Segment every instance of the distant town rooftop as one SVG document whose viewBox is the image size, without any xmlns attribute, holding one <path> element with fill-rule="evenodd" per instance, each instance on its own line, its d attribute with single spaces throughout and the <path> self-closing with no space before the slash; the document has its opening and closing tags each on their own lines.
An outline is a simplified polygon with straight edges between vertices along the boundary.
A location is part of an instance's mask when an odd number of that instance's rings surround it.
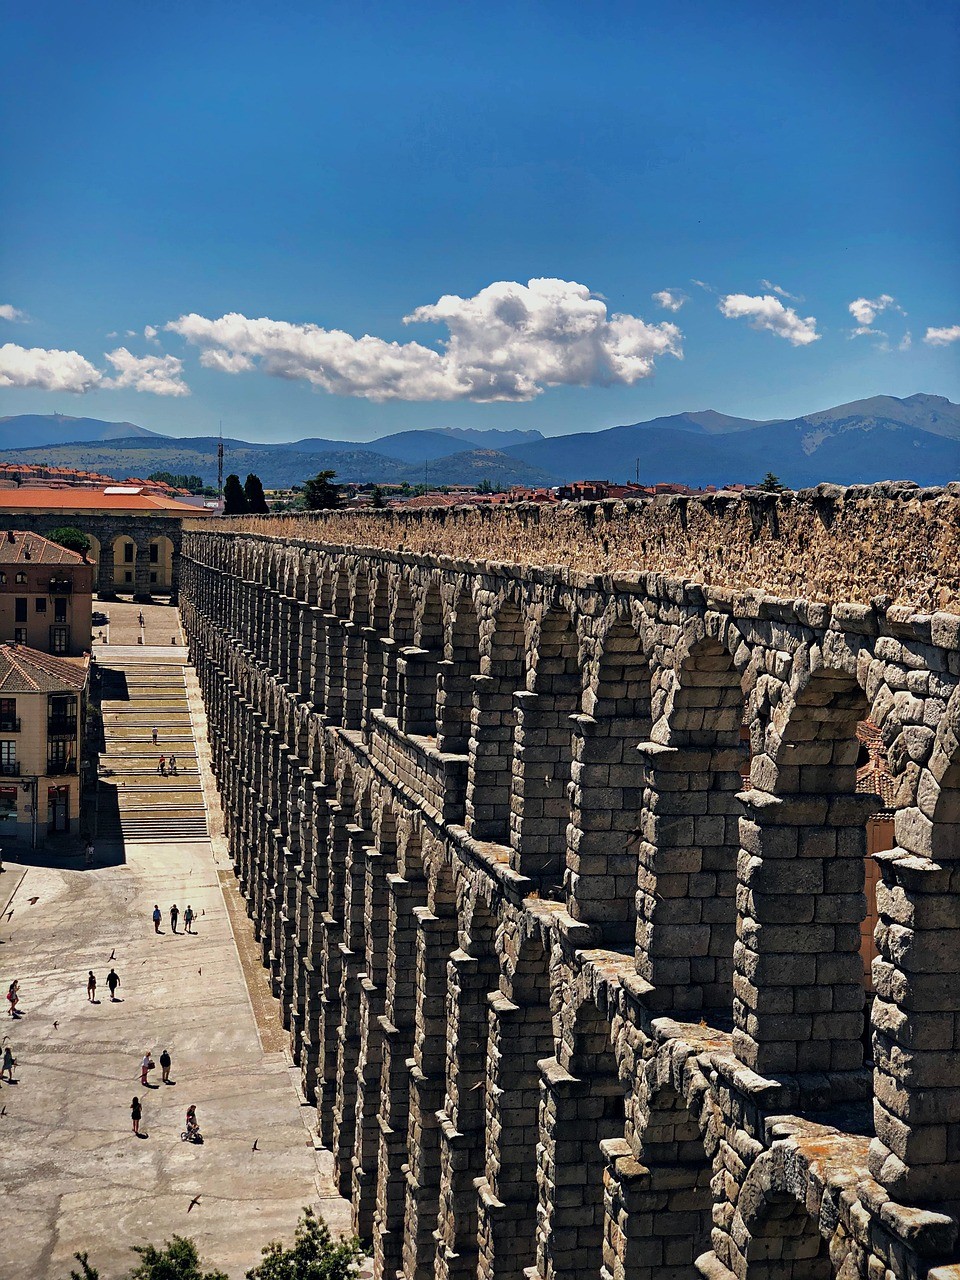
<svg viewBox="0 0 960 1280">
<path fill-rule="evenodd" d="M 52 655 L 23 645 L 1 644 L 0 649 L 0 694 L 6 696 L 18 694 L 51 693 L 82 690 L 86 682 L 90 659 L 89 655 L 74 658 Z"/>
<path fill-rule="evenodd" d="M 9 529 L 0 535 L 0 563 L 5 564 L 28 562 L 44 564 L 80 564 L 85 562 L 83 556 L 33 532 L 14 529 Z"/>
</svg>

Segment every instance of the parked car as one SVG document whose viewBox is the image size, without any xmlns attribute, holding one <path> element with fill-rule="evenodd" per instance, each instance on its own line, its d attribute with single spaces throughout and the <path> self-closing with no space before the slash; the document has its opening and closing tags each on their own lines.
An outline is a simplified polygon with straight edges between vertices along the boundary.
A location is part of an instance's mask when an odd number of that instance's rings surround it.
<svg viewBox="0 0 960 1280">
<path fill-rule="evenodd" d="M 107 625 L 109 622 L 109 615 L 100 611 L 94 611 L 91 616 L 92 625 L 97 626 Z"/>
</svg>

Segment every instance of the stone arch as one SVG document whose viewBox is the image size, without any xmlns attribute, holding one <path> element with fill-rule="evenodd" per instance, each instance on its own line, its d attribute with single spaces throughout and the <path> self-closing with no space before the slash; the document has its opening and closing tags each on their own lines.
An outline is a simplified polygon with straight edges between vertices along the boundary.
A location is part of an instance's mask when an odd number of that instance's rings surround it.
<svg viewBox="0 0 960 1280">
<path fill-rule="evenodd" d="M 467 755 L 469 748 L 474 681 L 480 670 L 480 626 L 471 590 L 465 585 L 457 595 L 449 629 L 449 638 L 438 687 L 438 748 L 444 752 Z"/>
<path fill-rule="evenodd" d="M 571 776 L 573 740 L 572 717 L 578 713 L 582 689 L 578 637 L 568 609 L 555 604 L 547 609 L 540 623 L 527 676 L 527 690 L 517 694 L 517 725 L 511 820 L 511 843 L 515 856 L 516 869 L 541 881 L 548 891 L 559 887 L 563 880 L 571 812 L 568 786 Z"/>
<path fill-rule="evenodd" d="M 536 1224 L 540 1083 L 540 1061 L 554 1056 L 556 1044 L 549 1002 L 549 956 L 539 931 L 512 936 L 508 933 L 506 955 L 516 954 L 500 977 L 500 991 L 490 995 L 486 1103 L 486 1165 L 480 1190 L 478 1225 L 481 1275 L 519 1275 L 536 1260 Z"/>
<path fill-rule="evenodd" d="M 765 1152 L 753 1163 L 740 1191 L 730 1237 L 732 1270 L 746 1280 L 832 1280 L 833 1272 L 827 1240 L 821 1234 L 817 1221 L 809 1214 L 805 1205 L 788 1187 L 779 1152 Z"/>
<path fill-rule="evenodd" d="M 468 770 L 467 799 L 467 829 L 474 838 L 505 843 L 509 839 L 515 727 L 514 693 L 523 688 L 525 643 L 523 619 L 519 607 L 510 597 L 502 601 L 492 621 L 487 646 L 481 649 L 481 677 L 475 680 L 471 749 Z"/>
<path fill-rule="evenodd" d="M 548 1059 L 541 1062 L 541 1090 L 538 1259 L 539 1273 L 557 1280 L 589 1280 L 600 1276 L 603 1263 L 605 1224 L 604 1183 L 608 1143 L 622 1144 L 625 1124 L 625 1097 L 612 1044 L 610 1021 L 589 997 L 576 1008 L 565 1036 L 560 1061 Z"/>
<path fill-rule="evenodd" d="M 868 711 L 867 699 L 852 673 L 824 666 L 810 674 L 780 711 L 770 733 L 771 754 L 754 759 L 751 776 L 755 786 L 743 798 L 748 816 L 741 821 L 741 906 L 736 957 L 739 981 L 735 1007 L 735 1046 L 748 1065 L 761 1072 L 847 1072 L 862 1069 L 864 993 L 859 931 L 865 915 L 864 876 L 867 818 L 877 805 L 876 797 L 855 794 L 859 745 L 855 730 Z"/>
<path fill-rule="evenodd" d="M 114 535 L 109 541 L 109 545 L 112 550 L 112 558 L 114 569 L 112 589 L 124 593 L 134 594 L 135 588 L 136 563 L 138 552 L 138 544 L 129 532 Z"/>
<path fill-rule="evenodd" d="M 629 619 L 615 619 L 603 633 L 595 675 L 583 697 L 584 714 L 577 717 L 573 745 L 574 760 L 570 840 L 567 855 L 568 905 L 573 917 L 591 922 L 608 942 L 629 942 L 635 934 L 637 873 L 635 846 L 645 783 L 645 767 L 637 748 L 651 736 L 651 674 L 642 642 L 634 624 Z"/>
<path fill-rule="evenodd" d="M 401 703 L 400 674 L 399 660 L 402 650 L 413 644 L 415 603 L 410 583 L 406 575 L 401 573 L 396 579 L 390 614 L 390 630 L 389 641 L 384 647 L 383 695 L 382 703 L 384 714 L 390 717 L 397 717 Z"/>
<path fill-rule="evenodd" d="M 736 873 L 739 844 L 741 770 L 747 757 L 742 735 L 744 704 L 740 675 L 730 652 L 699 627 L 685 638 L 667 712 L 667 742 L 644 743 L 640 754 L 647 767 L 648 790 L 635 843 L 639 859 L 637 959 L 639 973 L 655 986 L 654 1007 L 709 1011 L 711 1020 L 728 1027 L 733 997 L 734 948 L 736 929 Z"/>
</svg>

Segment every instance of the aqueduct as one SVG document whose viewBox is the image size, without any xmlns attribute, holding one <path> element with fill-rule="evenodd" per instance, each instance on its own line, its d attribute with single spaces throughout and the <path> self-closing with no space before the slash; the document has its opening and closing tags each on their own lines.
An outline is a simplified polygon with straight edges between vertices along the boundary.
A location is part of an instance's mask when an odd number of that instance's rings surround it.
<svg viewBox="0 0 960 1280">
<path fill-rule="evenodd" d="M 959 1280 L 960 1157 L 960 491 L 881 488 L 569 506 L 330 514 L 184 529 L 180 604 L 206 704 L 233 859 L 324 1141 L 380 1278 L 411 1280 L 768 1280 Z M 860 953 L 865 897 L 865 823 L 879 801 L 857 789 L 858 723 L 879 726 L 894 787 L 894 847 L 881 853 L 869 1013 Z"/>
</svg>

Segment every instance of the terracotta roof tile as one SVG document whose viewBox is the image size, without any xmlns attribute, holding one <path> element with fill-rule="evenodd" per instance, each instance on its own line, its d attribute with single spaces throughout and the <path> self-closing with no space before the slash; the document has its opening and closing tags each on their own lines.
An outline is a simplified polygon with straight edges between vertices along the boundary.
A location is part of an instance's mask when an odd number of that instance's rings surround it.
<svg viewBox="0 0 960 1280">
<path fill-rule="evenodd" d="M 81 691 L 86 682 L 90 659 L 88 655 L 79 658 L 63 657 L 49 654 L 21 645 L 2 644 L 0 648 L 0 693 L 6 695 L 22 693 Z"/>
<path fill-rule="evenodd" d="M 0 532 L 0 563 L 5 564 L 27 562 L 46 564 L 81 564 L 85 561 L 81 555 L 35 533 L 21 530 L 12 529 L 5 532 Z"/>
</svg>

